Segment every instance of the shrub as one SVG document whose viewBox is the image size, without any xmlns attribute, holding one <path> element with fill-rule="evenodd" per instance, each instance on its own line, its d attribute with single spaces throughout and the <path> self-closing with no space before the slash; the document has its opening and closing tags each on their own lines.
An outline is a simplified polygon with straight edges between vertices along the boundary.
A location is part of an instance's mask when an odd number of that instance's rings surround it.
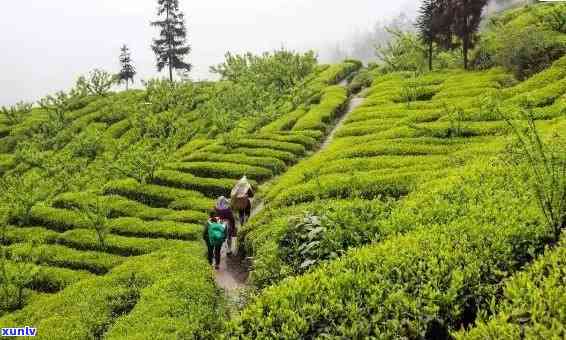
<svg viewBox="0 0 566 340">
<path fill-rule="evenodd" d="M 119 256 L 93 251 L 81 251 L 73 249 L 60 245 L 40 245 L 33 248 L 30 254 L 29 247 L 25 244 L 15 244 L 8 247 L 8 252 L 9 258 L 14 258 L 18 257 L 24 260 L 32 260 L 36 263 L 78 270 L 85 270 L 95 274 L 104 274 L 114 267 L 122 263 L 126 259 Z"/>
<path fill-rule="evenodd" d="M 271 169 L 276 174 L 280 174 L 286 167 L 285 163 L 277 158 L 267 157 L 253 157 L 242 154 L 217 154 L 211 153 L 197 152 L 183 159 L 184 162 L 197 161 L 222 162 L 226 162 L 251 165 Z"/>
<path fill-rule="evenodd" d="M 478 320 L 473 328 L 466 332 L 462 331 L 456 334 L 456 339 L 484 339 L 488 338 L 507 339 L 531 339 L 542 338 L 546 339 L 557 338 L 566 333 L 566 321 L 563 311 L 563 307 L 566 303 L 565 299 L 566 295 L 564 280 L 564 270 L 566 266 L 566 247 L 563 240 L 556 249 L 547 249 L 544 255 L 539 258 L 524 271 L 518 273 L 505 283 L 502 300 L 490 312 L 498 313 L 488 319 L 484 318 Z"/>
<path fill-rule="evenodd" d="M 298 120 L 306 114 L 307 110 L 303 108 L 299 108 L 295 110 L 285 114 L 280 117 L 274 121 L 264 127 L 259 131 L 262 133 L 269 133 L 290 130 L 296 122 Z"/>
<path fill-rule="evenodd" d="M 259 181 L 263 181 L 272 177 L 273 175 L 272 171 L 267 169 L 253 166 L 230 163 L 212 162 L 179 162 L 177 163 L 169 163 L 166 167 L 173 170 L 190 173 L 196 176 L 203 177 L 208 177 L 233 178 L 238 179 L 245 175 L 249 178 Z"/>
<path fill-rule="evenodd" d="M 88 229 L 91 225 L 90 221 L 85 216 L 79 212 L 70 210 L 53 208 L 45 205 L 35 205 L 31 211 L 31 224 L 40 225 L 56 231 L 63 232 L 72 229 L 77 228 Z"/>
<path fill-rule="evenodd" d="M 477 311 L 488 306 L 490 301 L 499 291 L 501 282 L 543 250 L 549 236 L 541 222 L 541 216 L 532 204 L 532 197 L 521 187 L 522 196 L 510 191 L 504 186 L 508 178 L 493 176 L 506 169 L 498 168 L 498 172 L 478 173 L 467 178 L 463 177 L 449 187 L 433 186 L 441 192 L 426 194 L 427 205 L 411 207 L 402 204 L 392 217 L 382 224 L 393 231 L 414 230 L 402 236 L 392 236 L 379 243 L 350 252 L 339 260 L 322 266 L 308 274 L 283 281 L 279 285 L 268 288 L 235 319 L 230 328 L 229 335 L 239 337 L 286 337 L 293 338 L 327 336 L 354 338 L 369 337 L 447 338 L 450 331 L 473 323 Z M 434 209 L 435 213 L 429 216 L 426 206 Z"/>
<path fill-rule="evenodd" d="M 564 39 L 555 34 L 539 29 L 532 25 L 521 30 L 512 30 L 500 35 L 500 46 L 497 50 L 496 59 L 498 63 L 514 73 L 518 79 L 524 79 L 549 67 L 553 61 L 563 56 L 566 52 L 566 48 L 564 43 Z"/>
<path fill-rule="evenodd" d="M 205 198 L 200 192 L 160 186 L 149 184 L 141 184 L 133 179 L 127 179 L 125 180 L 120 180 L 107 183 L 104 190 L 105 194 L 110 195 L 116 195 L 123 196 L 128 198 L 153 207 L 167 207 L 174 204 L 177 200 L 182 200 L 183 204 L 177 208 L 197 210 L 208 209 L 212 203 L 209 199 Z"/>
<path fill-rule="evenodd" d="M 102 248 L 106 253 L 124 256 L 137 256 L 150 253 L 160 249 L 173 246 L 177 241 L 171 240 L 144 238 L 140 238 L 110 235 L 106 235 L 104 239 L 104 247 Z M 78 229 L 65 232 L 58 237 L 58 243 L 79 250 L 100 250 L 100 243 L 98 234 L 93 230 Z"/>
<path fill-rule="evenodd" d="M 360 92 L 363 88 L 367 88 L 371 86 L 373 81 L 373 76 L 370 70 L 366 69 L 360 71 L 352 80 L 349 85 L 348 88 L 349 93 L 354 94 L 356 94 Z"/>
<path fill-rule="evenodd" d="M 279 241 L 279 257 L 292 268 L 292 272 L 299 274 L 304 272 L 323 261 L 336 259 L 345 254 L 348 249 L 360 246 L 369 243 L 376 238 L 379 233 L 378 221 L 387 217 L 386 207 L 379 201 L 363 201 L 359 200 L 347 205 L 319 207 L 315 204 L 312 210 L 290 220 L 284 234 Z"/>
<path fill-rule="evenodd" d="M 58 294 L 49 296 L 39 301 L 33 301 L 20 311 L 1 318 L 0 322 L 7 327 L 16 327 L 22 324 L 30 324 L 42 330 L 40 334 L 47 339 L 71 339 L 100 337 L 104 334 L 108 337 L 131 335 L 134 330 L 140 330 L 140 336 L 162 336 L 166 333 L 173 336 L 177 327 L 167 328 L 168 325 L 180 326 L 179 336 L 189 338 L 210 337 L 220 329 L 223 312 L 221 302 L 213 283 L 212 274 L 202 256 L 195 255 L 204 252 L 201 242 L 197 244 L 188 244 L 182 247 L 160 251 L 140 257 L 131 259 L 105 276 L 81 281 Z M 164 293 L 172 303 L 159 304 Z M 157 321 L 149 324 L 147 319 Z M 113 323 L 115 328 L 108 329 Z"/>
<path fill-rule="evenodd" d="M 293 143 L 276 141 L 261 139 L 239 139 L 231 141 L 231 144 L 235 147 L 248 147 L 253 148 L 257 147 L 262 148 L 266 148 L 284 151 L 290 152 L 297 155 L 301 155 L 305 153 L 305 147 L 302 145 Z"/>
<path fill-rule="evenodd" d="M 321 100 L 320 104 L 313 106 L 306 115 L 299 119 L 292 129 L 293 131 L 310 130 L 320 130 L 324 131 L 326 129 L 326 125 L 338 116 L 346 103 L 347 97 L 346 89 L 341 86 L 333 86 L 325 89 Z"/>
<path fill-rule="evenodd" d="M 198 177 L 180 172 L 167 170 L 161 170 L 156 173 L 154 183 L 160 185 L 192 190 L 198 191 L 202 192 L 205 196 L 210 197 L 228 196 L 230 193 L 232 188 L 235 184 L 235 180 L 228 179 L 206 178 Z"/>
<path fill-rule="evenodd" d="M 101 197 L 86 192 L 80 193 L 66 193 L 56 197 L 53 204 L 55 208 L 72 209 L 84 209 L 90 205 L 95 204 L 97 199 L 101 199 L 103 204 L 109 211 L 109 217 L 113 218 L 126 216 L 139 218 L 143 220 L 162 220 L 188 222 L 195 221 L 201 221 L 205 219 L 207 215 L 199 210 L 204 210 L 208 209 L 211 203 L 207 200 L 196 200 L 190 197 L 186 198 L 185 203 L 193 207 L 197 206 L 197 210 L 174 211 L 164 208 L 156 208 L 150 207 L 138 202 L 130 200 L 120 196 L 112 195 Z"/>
<path fill-rule="evenodd" d="M 92 279 L 94 275 L 88 271 L 72 270 L 64 268 L 51 267 L 47 266 L 40 266 L 36 275 L 30 283 L 28 288 L 37 291 L 47 293 L 55 293 L 61 291 L 65 288 L 82 280 Z"/>
<path fill-rule="evenodd" d="M 386 197 L 399 198 L 407 194 L 413 190 L 420 176 L 441 176 L 440 172 L 412 172 L 408 171 L 407 173 L 385 175 L 379 177 L 373 172 L 364 173 L 362 172 L 352 172 L 349 174 L 334 174 L 322 176 L 318 176 L 314 179 L 302 184 L 286 189 L 279 193 L 273 203 L 275 206 L 281 206 L 312 201 L 318 199 L 360 197 L 367 199 L 373 199 L 384 196 Z"/>
<path fill-rule="evenodd" d="M 286 151 L 276 150 L 268 148 L 257 148 L 237 147 L 231 148 L 226 146 L 218 145 L 214 145 L 201 149 L 202 152 L 216 153 L 219 154 L 243 154 L 247 156 L 266 157 L 278 159 L 286 163 L 286 164 L 295 162 L 297 160 L 297 156 L 290 152 Z"/>
<path fill-rule="evenodd" d="M 131 128 L 131 124 L 129 119 L 125 119 L 113 124 L 106 130 L 105 135 L 109 137 L 117 139 L 124 135 L 124 133 L 130 129 Z"/>
<path fill-rule="evenodd" d="M 109 226 L 112 232 L 119 235 L 136 237 L 159 238 L 169 239 L 188 240 L 186 241 L 199 240 L 202 236 L 202 226 L 200 225 L 166 221 L 144 221 L 140 219 L 131 217 L 113 219 L 109 222 Z"/>
<path fill-rule="evenodd" d="M 292 143 L 299 144 L 303 145 L 305 148 L 310 149 L 317 144 L 317 140 L 311 137 L 299 134 L 289 134 L 267 133 L 261 133 L 253 135 L 255 139 L 261 139 Z"/>
</svg>

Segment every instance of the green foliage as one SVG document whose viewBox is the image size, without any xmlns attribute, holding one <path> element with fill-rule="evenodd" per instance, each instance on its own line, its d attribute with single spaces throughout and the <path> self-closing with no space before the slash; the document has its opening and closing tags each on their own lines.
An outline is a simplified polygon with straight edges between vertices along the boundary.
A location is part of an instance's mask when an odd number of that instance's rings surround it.
<svg viewBox="0 0 566 340">
<path fill-rule="evenodd" d="M 184 337 L 208 337 L 219 329 L 222 311 L 219 297 L 213 285 L 211 274 L 204 258 L 195 254 L 200 254 L 204 250 L 202 245 L 190 244 L 182 247 L 156 252 L 142 257 L 129 260 L 105 276 L 81 281 L 62 292 L 30 303 L 22 310 L 2 318 L 0 322 L 8 327 L 29 323 L 43 330 L 41 336 L 45 338 L 71 339 L 105 336 L 121 337 L 137 329 L 145 336 L 152 334 L 158 336 L 178 334 Z M 164 294 L 170 298 L 163 300 L 155 298 Z M 164 325 L 177 325 L 171 328 L 164 328 Z M 67 327 L 71 330 L 62 331 L 62 327 Z M 176 303 L 160 303 L 169 300 Z M 168 320 L 162 323 L 154 320 Z M 90 297 L 85 301 L 84 296 Z"/>
<path fill-rule="evenodd" d="M 104 274 L 114 267 L 122 263 L 126 259 L 119 256 L 96 251 L 81 251 L 73 249 L 60 245 L 38 245 L 34 247 L 31 252 L 29 246 L 25 244 L 13 244 L 7 248 L 9 259 L 17 259 L 28 262 L 72 269 L 89 271 L 94 274 Z"/>
<path fill-rule="evenodd" d="M 320 104 L 314 106 L 301 118 L 295 124 L 292 129 L 293 131 L 310 130 L 326 130 L 328 124 L 329 124 L 340 114 L 346 103 L 347 97 L 347 90 L 341 86 L 332 86 L 324 89 Z"/>
<path fill-rule="evenodd" d="M 467 332 L 461 331 L 455 335 L 457 339 L 484 339 L 489 337 L 501 339 L 513 339 L 558 338 L 566 332 L 564 326 L 566 322 L 563 312 L 566 294 L 564 280 L 564 275 L 566 252 L 564 240 L 554 249 L 547 249 L 545 253 L 524 271 L 519 273 L 506 282 L 504 287 L 502 301 L 498 301 L 497 305 L 492 307 L 494 315 L 488 319 L 484 318 L 477 321 L 475 326 Z"/>
<path fill-rule="evenodd" d="M 153 207 L 165 207 L 177 205 L 179 201 L 183 201 L 183 206 L 189 206 L 190 204 L 191 209 L 198 210 L 203 206 L 205 210 L 212 203 L 199 192 L 149 184 L 141 184 L 132 179 L 124 179 L 126 180 L 111 181 L 105 186 L 104 193 L 108 195 L 111 194 L 127 197 L 128 198 Z"/>
<path fill-rule="evenodd" d="M 379 232 L 378 221 L 386 217 L 383 203 L 376 201 L 364 202 L 362 201 L 347 205 L 330 205 L 291 219 L 288 227 L 279 242 L 280 257 L 286 264 L 290 266 L 293 273 L 300 274 L 323 261 L 336 259 L 345 254 L 348 249 L 360 246 L 369 243 L 376 238 Z"/>
<path fill-rule="evenodd" d="M 76 91 L 82 95 L 103 96 L 107 95 L 114 84 L 118 82 L 117 76 L 110 74 L 110 73 L 100 69 L 95 69 L 90 72 L 88 76 L 82 76 L 78 78 L 76 85 Z"/>
<path fill-rule="evenodd" d="M 205 178 L 197 177 L 187 173 L 169 170 L 161 170 L 156 173 L 154 183 L 159 185 L 176 187 L 185 189 L 198 191 L 202 192 L 205 196 L 213 198 L 229 194 L 232 188 L 235 184 L 235 180 L 222 178 Z"/>
<path fill-rule="evenodd" d="M 286 167 L 285 163 L 277 158 L 269 157 L 260 157 L 248 156 L 244 153 L 238 154 L 218 154 L 202 152 L 196 152 L 182 160 L 187 162 L 192 161 L 226 162 L 244 164 L 262 167 L 270 169 L 276 174 L 281 173 Z"/>
<path fill-rule="evenodd" d="M 167 165 L 167 168 L 178 171 L 190 173 L 196 176 L 203 177 L 210 177 L 231 178 L 238 179 L 245 175 L 249 178 L 259 181 L 263 181 L 272 177 L 273 175 L 272 171 L 264 168 L 230 163 L 212 162 L 190 162 L 188 163 L 171 163 Z"/>
<path fill-rule="evenodd" d="M 83 214 L 85 218 L 88 222 L 90 227 L 96 232 L 98 242 L 100 250 L 105 250 L 107 246 L 105 241 L 108 234 L 109 233 L 108 218 L 110 214 L 110 210 L 99 197 L 93 202 L 88 202 L 91 203 L 80 207 L 79 211 Z"/>
<path fill-rule="evenodd" d="M 219 74 L 223 80 L 210 89 L 209 100 L 198 108 L 213 124 L 213 132 L 218 133 L 228 132 L 238 126 L 238 120 L 244 118 L 264 122 L 268 122 L 276 118 L 272 115 L 277 112 L 285 113 L 294 107 L 285 104 L 292 102 L 298 94 L 304 91 L 307 77 L 313 72 L 316 64 L 316 59 L 313 52 L 302 54 L 284 50 L 278 50 L 271 53 L 265 53 L 258 56 L 250 53 L 239 55 L 226 54 L 226 62 L 211 68 L 212 72 Z"/>
<path fill-rule="evenodd" d="M 2 247 L 0 257 L 0 311 L 0 315 L 6 312 L 15 311 L 13 310 L 21 309 L 29 298 L 30 291 L 27 289 L 31 284 L 39 273 L 39 268 L 30 264 L 24 264 L 20 266 L 14 266 L 13 263 L 7 261 L 8 256 Z M 4 225 L 5 221 L 0 221 L 3 225 L 2 238 L 4 238 L 6 230 Z M 34 245 L 31 243 L 25 246 L 30 247 L 29 253 Z M 19 260 L 21 258 L 16 257 L 15 260 Z"/>
<path fill-rule="evenodd" d="M 556 135 L 552 136 L 554 140 L 549 143 L 544 142 L 537 128 L 531 111 L 525 111 L 523 117 L 527 123 L 527 129 L 523 130 L 510 120 L 506 122 L 511 126 L 518 141 L 519 147 L 512 160 L 520 165 L 522 161 L 527 166 L 523 168 L 524 174 L 530 184 L 539 207 L 546 220 L 547 225 L 554 237 L 554 241 L 557 243 L 563 230 L 566 226 L 566 144 L 562 136 Z"/>
<path fill-rule="evenodd" d="M 211 67 L 211 71 L 219 75 L 225 80 L 235 83 L 248 83 L 267 88 L 272 87 L 271 91 L 276 95 L 282 96 L 287 95 L 289 90 L 298 85 L 309 75 L 313 72 L 316 62 L 315 54 L 311 51 L 304 54 L 297 53 L 283 49 L 269 53 L 267 52 L 259 56 L 248 53 L 241 55 L 226 54 L 224 63 Z"/>
<path fill-rule="evenodd" d="M 4 106 L 0 108 L 0 112 L 7 120 L 9 124 L 13 125 L 21 123 L 24 119 L 26 115 L 32 111 L 33 104 L 28 103 L 24 102 L 19 102 L 12 106 L 8 107 L 4 107 Z"/>
<path fill-rule="evenodd" d="M 384 221 L 384 227 L 394 232 L 410 229 L 415 230 L 403 236 L 393 236 L 377 244 L 354 251 L 339 260 L 322 266 L 308 274 L 286 280 L 276 286 L 267 289 L 237 317 L 231 327 L 230 335 L 245 337 L 315 337 L 327 334 L 352 338 L 361 337 L 393 337 L 400 334 L 409 337 L 441 338 L 453 330 L 473 322 L 477 310 L 488 305 L 490 297 L 498 291 L 500 281 L 518 269 L 544 248 L 547 237 L 536 209 L 529 205 L 531 196 L 517 196 L 503 185 L 508 179 L 484 173 L 459 178 L 449 186 L 436 183 L 434 191 L 424 194 L 425 200 L 414 206 L 409 202 L 400 206 L 388 221 Z M 501 167 L 496 171 L 507 171 Z"/>
<path fill-rule="evenodd" d="M 566 54 L 566 40 L 563 38 L 534 26 L 529 26 L 521 30 L 511 29 L 499 33 L 501 34 L 495 58 L 496 62 L 514 73 L 518 79 L 524 79 L 549 67 L 553 61 Z"/>
<path fill-rule="evenodd" d="M 379 58 L 383 64 L 382 69 L 383 72 L 411 71 L 424 71 L 427 64 L 425 49 L 419 39 L 414 33 L 404 32 L 398 29 L 391 28 L 387 30 L 392 36 L 391 40 L 383 46 L 379 46 L 376 51 Z"/>
</svg>

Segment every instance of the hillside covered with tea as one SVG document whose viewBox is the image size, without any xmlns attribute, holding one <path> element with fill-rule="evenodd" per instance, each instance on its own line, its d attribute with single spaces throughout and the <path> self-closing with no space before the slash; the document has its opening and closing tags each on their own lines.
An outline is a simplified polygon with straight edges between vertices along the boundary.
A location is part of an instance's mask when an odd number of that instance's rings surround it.
<svg viewBox="0 0 566 340">
<path fill-rule="evenodd" d="M 221 80 L 206 82 L 151 80 L 143 90 L 112 91 L 105 72 L 98 70 L 80 79 L 73 89 L 45 97 L 35 105 L 22 103 L 2 109 L 0 117 L 0 241 L 2 248 L 0 267 L 0 327 L 36 326 L 40 339 L 315 339 L 332 338 L 421 339 L 560 339 L 566 337 L 566 133 L 566 5 L 538 4 L 512 9 L 484 19 L 464 70 L 459 46 L 428 53 L 413 54 L 419 36 L 407 31 L 380 48 L 381 63 L 365 65 L 353 59 L 330 65 L 320 64 L 313 53 L 298 53 L 281 50 L 261 55 L 227 54 L 225 62 L 213 68 Z M 206 246 L 202 239 L 203 225 L 218 196 L 229 196 L 232 186 L 245 174 L 256 191 L 254 203 L 261 207 L 239 232 L 240 255 L 250 264 L 247 288 L 239 292 L 224 292 L 215 282 L 215 270 L 206 262 Z"/>
</svg>

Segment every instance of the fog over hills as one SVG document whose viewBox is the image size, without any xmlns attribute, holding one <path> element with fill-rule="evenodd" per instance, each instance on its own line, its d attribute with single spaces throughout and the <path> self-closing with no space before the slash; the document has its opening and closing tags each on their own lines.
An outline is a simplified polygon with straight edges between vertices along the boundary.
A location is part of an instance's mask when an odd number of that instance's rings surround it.
<svg viewBox="0 0 566 340">
<path fill-rule="evenodd" d="M 0 59 L 0 105 L 12 104 L 20 100 L 36 100 L 50 93 L 71 87 L 77 77 L 95 68 L 102 68 L 113 72 L 117 71 L 120 46 L 125 43 L 130 46 L 138 71 L 137 86 L 141 85 L 139 80 L 158 76 L 155 70 L 154 57 L 149 47 L 156 32 L 148 23 L 155 17 L 155 0 L 97 1 L 93 2 L 64 0 L 24 0 L 4 4 L 0 17 L 0 31 L 7 33 L 0 35 L 0 44 L 6 46 Z M 259 52 L 283 47 L 300 50 L 314 49 L 318 51 L 321 61 L 334 61 L 345 56 L 355 57 L 366 61 L 373 59 L 374 43 L 388 38 L 382 27 L 394 21 L 408 22 L 415 14 L 420 0 L 386 1 L 360 0 L 353 2 L 331 2 L 319 0 L 254 0 L 236 3 L 226 0 L 195 1 L 181 1 L 181 5 L 186 14 L 190 40 L 193 50 L 189 58 L 194 67 L 191 76 L 195 79 L 209 78 L 209 66 L 221 62 L 226 51 L 242 52 L 246 51 Z M 525 0 L 493 1 L 500 6 Z M 21 21 L 23 13 L 26 19 Z"/>
</svg>

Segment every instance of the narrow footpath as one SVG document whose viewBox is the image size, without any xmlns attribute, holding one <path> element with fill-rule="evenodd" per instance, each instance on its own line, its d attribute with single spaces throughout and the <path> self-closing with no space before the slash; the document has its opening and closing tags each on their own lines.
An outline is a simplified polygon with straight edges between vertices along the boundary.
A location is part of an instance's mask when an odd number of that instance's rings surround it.
<svg viewBox="0 0 566 340">
<path fill-rule="evenodd" d="M 227 256 L 227 246 L 225 245 L 222 250 L 222 259 L 220 267 L 216 272 L 216 282 L 218 286 L 224 290 L 228 298 L 232 300 L 236 304 L 240 293 L 250 286 L 246 283 L 249 274 L 247 266 L 242 262 L 245 260 L 238 256 L 231 257 Z M 330 144 L 334 137 L 336 132 L 344 123 L 349 113 L 356 109 L 365 99 L 356 95 L 349 102 L 346 112 L 342 115 L 324 141 L 319 151 L 326 148 Z M 261 212 L 264 207 L 264 202 L 255 200 L 250 218 Z"/>
</svg>

